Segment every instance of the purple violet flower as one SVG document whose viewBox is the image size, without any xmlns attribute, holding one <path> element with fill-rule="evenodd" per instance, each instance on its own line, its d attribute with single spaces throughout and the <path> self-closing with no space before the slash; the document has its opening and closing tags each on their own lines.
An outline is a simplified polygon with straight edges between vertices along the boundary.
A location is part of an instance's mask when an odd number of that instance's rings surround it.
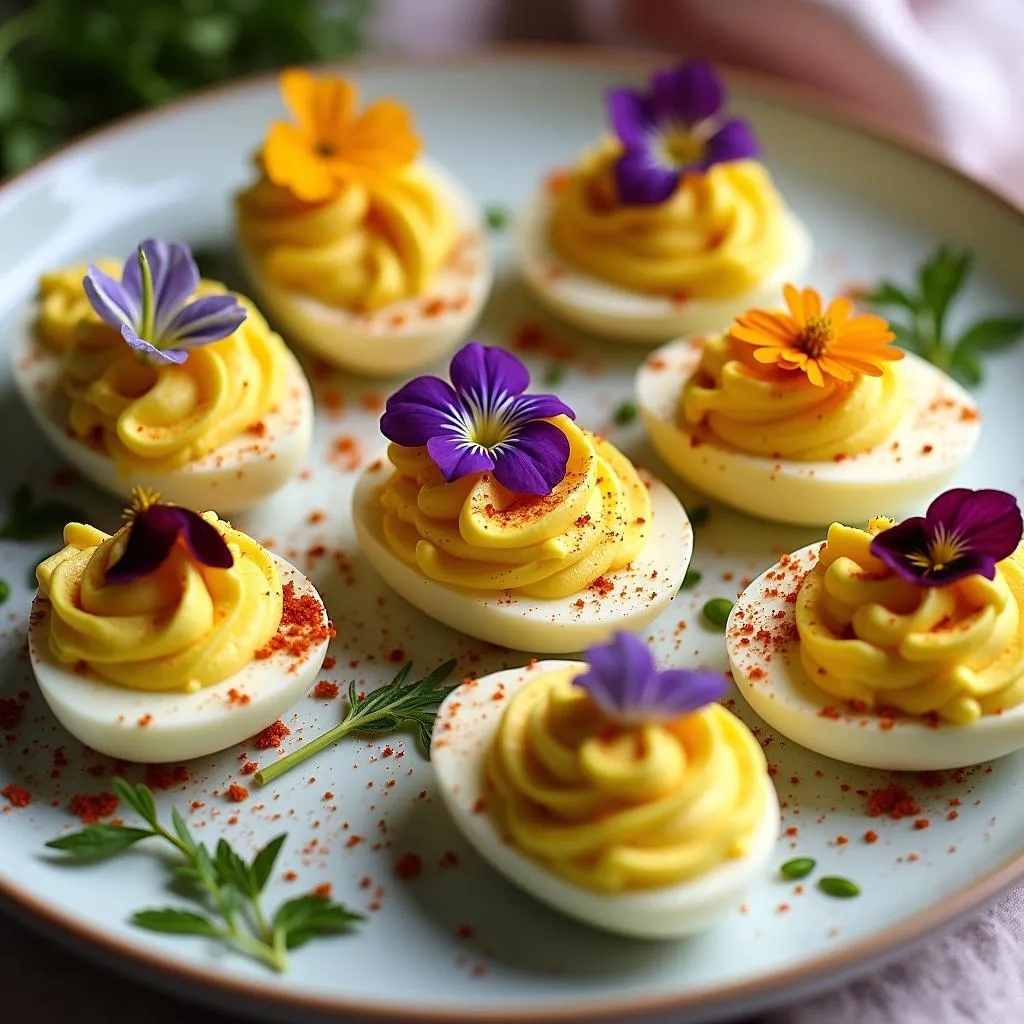
<svg viewBox="0 0 1024 1024">
<path fill-rule="evenodd" d="M 652 77 L 649 94 L 629 89 L 610 90 L 605 99 L 612 126 L 625 150 L 614 169 L 621 202 L 632 205 L 653 205 L 663 202 L 673 194 L 682 175 L 689 171 L 706 170 L 714 164 L 756 156 L 760 149 L 747 123 L 738 119 L 723 120 L 721 113 L 725 97 L 724 87 L 711 65 L 702 61 L 689 61 L 672 70 L 659 72 Z"/>
<path fill-rule="evenodd" d="M 127 583 L 153 572 L 164 563 L 179 536 L 194 560 L 208 567 L 226 569 L 233 565 L 233 556 L 220 532 L 197 513 L 183 507 L 160 503 L 160 494 L 135 487 L 132 493 L 132 503 L 126 514 L 130 524 L 128 538 L 121 558 L 105 572 L 106 582 L 112 584 Z"/>
<path fill-rule="evenodd" d="M 454 355 L 449 368 L 450 383 L 433 376 L 416 377 L 390 396 L 379 425 L 383 433 L 391 442 L 408 447 L 424 446 L 448 482 L 470 474 L 492 471 L 496 480 L 511 491 L 522 494 L 547 495 L 564 478 L 570 446 L 564 431 L 545 420 L 562 414 L 574 419 L 575 413 L 556 396 L 547 394 L 524 395 L 530 382 L 529 371 L 515 356 L 501 349 L 471 342 Z"/>
<path fill-rule="evenodd" d="M 725 678 L 719 673 L 697 669 L 674 669 L 658 670 L 646 644 L 633 634 L 620 630 L 608 644 L 591 647 L 587 652 L 588 670 L 574 678 L 574 683 L 584 688 L 609 718 L 625 726 L 662 723 L 677 719 L 719 699 L 726 691 Z"/>
<path fill-rule="evenodd" d="M 133 258 L 126 259 L 120 283 L 91 264 L 82 282 L 86 295 L 95 312 L 109 325 L 120 332 L 126 343 L 148 361 L 156 365 L 181 364 L 188 358 L 188 349 L 214 342 L 231 335 L 246 318 L 246 312 L 232 294 L 204 296 L 191 300 L 200 279 L 198 268 L 188 248 L 181 244 L 149 239 L 139 245 Z"/>
<path fill-rule="evenodd" d="M 911 517 L 876 535 L 871 542 L 871 553 L 902 579 L 926 587 L 942 586 L 971 575 L 981 575 L 990 580 L 995 577 L 996 563 L 1012 554 L 1020 543 L 1024 530 L 1021 511 L 1014 496 L 1001 490 L 954 488 L 933 499 L 924 517 Z"/>
</svg>

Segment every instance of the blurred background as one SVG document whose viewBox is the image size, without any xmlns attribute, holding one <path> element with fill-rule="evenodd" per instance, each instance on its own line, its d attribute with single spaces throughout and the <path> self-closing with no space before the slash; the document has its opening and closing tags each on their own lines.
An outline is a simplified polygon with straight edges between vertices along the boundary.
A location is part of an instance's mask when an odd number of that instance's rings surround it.
<svg viewBox="0 0 1024 1024">
<path fill-rule="evenodd" d="M 413 55 L 456 53 L 497 42 L 594 43 L 652 48 L 744 66 L 809 88 L 912 141 L 925 144 L 968 171 L 1024 200 L 1024 147 L 1017 114 L 1024 104 L 1024 0 L 700 0 L 0 0 L 0 177 L 23 168 L 66 139 L 133 110 L 157 105 L 189 91 L 261 70 L 297 63 L 340 60 L 371 51 Z"/>
</svg>

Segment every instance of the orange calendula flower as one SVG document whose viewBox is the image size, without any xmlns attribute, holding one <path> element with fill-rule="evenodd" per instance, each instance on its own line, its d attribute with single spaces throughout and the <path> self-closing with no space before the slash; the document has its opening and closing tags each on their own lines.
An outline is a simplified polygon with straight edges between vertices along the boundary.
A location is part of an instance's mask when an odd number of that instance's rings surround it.
<svg viewBox="0 0 1024 1024">
<path fill-rule="evenodd" d="M 327 76 L 319 78 L 300 68 L 283 72 L 279 80 L 282 97 L 296 121 L 272 123 L 260 153 L 265 174 L 274 184 L 286 188 L 299 199 L 311 203 L 325 201 L 335 196 L 346 182 L 370 183 L 410 164 L 420 152 L 421 144 L 413 129 L 410 111 L 393 100 L 378 100 L 357 114 L 357 88 L 346 79 Z"/>
<path fill-rule="evenodd" d="M 874 315 L 853 315 L 853 303 L 846 297 L 835 298 L 823 312 L 821 296 L 812 288 L 799 289 L 788 283 L 783 290 L 789 313 L 753 309 L 738 317 L 729 332 L 733 338 L 755 346 L 752 357 L 759 363 L 776 365 L 779 369 L 802 371 L 813 385 L 825 386 L 827 376 L 841 382 L 851 382 L 861 375 L 881 376 L 886 362 L 902 359 L 904 352 L 892 345 L 895 335 L 882 317 Z"/>
</svg>

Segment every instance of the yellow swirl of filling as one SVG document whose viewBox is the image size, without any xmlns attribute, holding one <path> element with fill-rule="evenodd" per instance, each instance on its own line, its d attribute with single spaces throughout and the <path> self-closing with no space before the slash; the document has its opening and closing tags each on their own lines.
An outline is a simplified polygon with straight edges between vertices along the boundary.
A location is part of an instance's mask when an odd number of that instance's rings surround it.
<svg viewBox="0 0 1024 1024">
<path fill-rule="evenodd" d="M 795 608 L 802 664 L 814 685 L 841 700 L 897 709 L 915 715 L 935 714 L 952 723 L 965 724 L 1024 702 L 1024 623 L 1020 612 L 1024 597 L 1024 570 L 1016 555 L 1000 562 L 992 582 L 977 574 L 940 587 L 922 587 L 898 577 L 869 552 L 872 533 L 833 524 L 818 562 L 801 584 Z M 876 532 L 889 522 L 874 520 L 869 529 Z"/>
<path fill-rule="evenodd" d="M 643 548 L 649 532 L 652 513 L 649 492 L 629 460 L 607 442 L 579 429 L 568 417 L 551 419 L 569 438 L 570 451 L 565 478 L 546 496 L 519 495 L 506 489 L 489 474 L 476 474 L 447 483 L 424 448 L 389 447 L 389 457 L 396 471 L 383 487 L 384 534 L 393 552 L 434 581 L 480 591 L 511 591 L 538 598 L 557 598 L 581 592 L 605 574 L 626 567 Z"/>
<path fill-rule="evenodd" d="M 513 845 L 562 876 L 587 888 L 607 892 L 642 890 L 683 883 L 743 854 L 765 811 L 767 768 L 763 752 L 747 728 L 720 705 L 712 705 L 668 724 L 621 728 L 610 722 L 585 691 L 571 682 L 577 670 L 570 668 L 541 675 L 516 692 L 509 702 L 488 755 L 487 775 L 497 797 L 495 811 Z"/>
<path fill-rule="evenodd" d="M 790 241 L 784 205 L 766 169 L 756 161 L 744 160 L 713 165 L 707 172 L 684 175 L 672 197 L 657 205 L 625 205 L 618 201 L 613 169 L 620 151 L 610 144 L 585 157 L 557 194 L 551 224 L 551 237 L 554 248 L 571 263 L 594 276 L 631 291 L 697 299 L 728 298 L 749 291 L 780 265 Z"/>
<path fill-rule="evenodd" d="M 455 247 L 457 231 L 455 216 L 441 187 L 422 167 L 415 165 L 368 185 L 348 183 L 336 198 L 322 203 L 308 204 L 263 177 L 235 199 L 239 230 L 261 271 L 276 284 L 339 309 L 373 311 L 396 301 L 424 294 Z"/>
<path fill-rule="evenodd" d="M 63 349 L 62 385 L 70 399 L 69 430 L 116 460 L 122 475 L 175 470 L 202 457 L 242 434 L 279 406 L 288 376 L 287 348 L 248 298 L 236 295 L 248 316 L 230 337 L 191 350 L 187 361 L 181 365 L 156 367 L 141 361 L 114 330 L 99 320 L 85 298 L 80 268 L 75 267 L 44 276 L 42 286 L 43 301 L 35 330 L 42 344 Z M 222 294 L 226 289 L 219 282 L 201 281 L 196 295 Z"/>
<path fill-rule="evenodd" d="M 717 441 L 747 454 L 800 461 L 826 460 L 867 451 L 891 437 L 907 409 L 908 393 L 900 367 L 887 362 L 880 377 L 861 375 L 848 384 L 828 377 L 823 387 L 812 384 L 806 374 L 781 370 L 754 361 L 751 347 L 724 334 L 706 338 L 700 365 L 682 389 L 677 416 L 681 427 L 702 428 Z"/>
<path fill-rule="evenodd" d="M 64 548 L 39 564 L 36 574 L 41 593 L 50 600 L 49 646 L 55 658 L 66 665 L 83 664 L 111 683 L 136 690 L 193 692 L 225 680 L 246 666 L 277 631 L 282 615 L 282 582 L 274 560 L 258 543 L 208 512 L 203 516 L 222 533 L 235 559 L 231 569 L 210 568 L 194 561 L 182 544 L 176 544 L 160 568 L 128 583 L 107 584 L 105 571 L 124 551 L 126 529 L 111 536 L 84 524 L 71 523 L 64 530 Z"/>
</svg>

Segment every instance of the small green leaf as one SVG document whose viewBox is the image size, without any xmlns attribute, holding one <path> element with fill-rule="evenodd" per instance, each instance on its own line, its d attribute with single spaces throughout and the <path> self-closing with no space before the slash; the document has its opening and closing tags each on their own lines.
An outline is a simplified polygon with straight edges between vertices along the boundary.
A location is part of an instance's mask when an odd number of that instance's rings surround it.
<svg viewBox="0 0 1024 1024">
<path fill-rule="evenodd" d="M 544 375 L 543 380 L 544 385 L 548 387 L 553 387 L 562 383 L 565 379 L 568 372 L 566 366 L 560 363 L 554 363 L 549 366 Z"/>
<path fill-rule="evenodd" d="M 257 852 L 252 862 L 251 873 L 257 893 L 262 892 L 270 878 L 275 864 L 282 848 L 287 838 L 287 834 L 281 834 L 271 840 Z"/>
<path fill-rule="evenodd" d="M 707 622 L 712 626 L 719 629 L 724 629 L 726 625 L 734 603 L 730 600 L 725 598 L 714 598 L 705 603 L 702 609 L 702 613 Z"/>
<path fill-rule="evenodd" d="M 1006 348 L 1018 342 L 1024 334 L 1024 317 L 1001 317 L 981 320 L 965 331 L 954 345 L 954 362 L 958 352 L 992 352 Z"/>
<path fill-rule="evenodd" d="M 935 332 L 940 342 L 942 337 L 942 325 L 945 314 L 952 300 L 961 287 L 971 264 L 972 257 L 969 251 L 955 252 L 946 246 L 941 246 L 930 260 L 923 264 L 919 272 L 919 282 L 924 305 L 932 312 L 935 322 Z"/>
<path fill-rule="evenodd" d="M 916 312 L 919 306 L 919 302 L 898 286 L 888 281 L 882 281 L 875 289 L 867 293 L 864 297 L 864 301 L 874 306 L 896 306 L 904 308 L 912 312 Z"/>
<path fill-rule="evenodd" d="M 0 578 L 0 605 L 7 601 L 10 595 L 10 589 L 9 585 L 5 579 Z"/>
<path fill-rule="evenodd" d="M 317 934 L 340 931 L 363 919 L 362 915 L 355 913 L 325 897 L 313 894 L 296 898 L 285 902 L 278 908 L 272 923 L 273 931 L 285 937 L 287 948 L 292 949 L 301 945 Z"/>
<path fill-rule="evenodd" d="M 133 786 L 118 776 L 112 780 L 112 787 L 119 798 L 134 809 L 147 823 L 155 827 L 157 823 L 157 810 L 154 795 L 143 783 Z"/>
<path fill-rule="evenodd" d="M 816 866 L 816 861 L 810 858 L 805 857 L 792 859 L 782 864 L 779 870 L 781 875 L 787 879 L 796 880 L 802 879 L 810 875 Z"/>
<path fill-rule="evenodd" d="M 818 880 L 818 888 L 827 895 L 839 898 L 850 898 L 859 895 L 861 891 L 859 886 L 851 880 L 841 876 L 825 876 Z"/>
<path fill-rule="evenodd" d="M 169 907 L 167 908 L 145 910 L 132 914 L 131 922 L 140 928 L 161 933 L 202 935 L 213 937 L 221 936 L 221 932 L 211 920 L 200 914 Z"/>
<path fill-rule="evenodd" d="M 983 370 L 979 359 L 971 352 L 967 350 L 961 350 L 954 353 L 951 360 L 949 369 L 952 376 L 967 387 L 976 387 L 983 381 Z"/>
<path fill-rule="evenodd" d="M 176 835 L 186 850 L 191 853 L 195 848 L 195 841 L 184 819 L 177 808 L 173 808 L 171 814 L 172 826 Z"/>
<path fill-rule="evenodd" d="M 241 895 L 250 896 L 258 894 L 259 890 L 247 864 L 234 850 L 226 840 L 222 838 L 217 843 L 214 861 L 214 865 L 219 881 L 224 885 L 234 887 Z"/>
<path fill-rule="evenodd" d="M 78 859 L 98 859 L 113 856 L 141 841 L 152 837 L 154 833 L 150 830 L 118 826 L 107 823 L 98 823 L 75 833 L 59 837 L 46 843 L 46 847 L 67 853 Z"/>
<path fill-rule="evenodd" d="M 489 228 L 494 231 L 499 231 L 505 228 L 508 224 L 509 216 L 507 209 L 497 205 L 487 206 L 486 213 L 486 220 Z"/>
<path fill-rule="evenodd" d="M 637 418 L 639 411 L 636 401 L 632 399 L 625 399 L 616 410 L 613 417 L 614 421 L 617 425 L 626 425 L 631 423 Z"/>
<path fill-rule="evenodd" d="M 684 574 L 684 578 L 679 588 L 679 591 L 688 590 L 697 586 L 700 582 L 702 578 L 702 573 L 689 566 Z"/>
</svg>

